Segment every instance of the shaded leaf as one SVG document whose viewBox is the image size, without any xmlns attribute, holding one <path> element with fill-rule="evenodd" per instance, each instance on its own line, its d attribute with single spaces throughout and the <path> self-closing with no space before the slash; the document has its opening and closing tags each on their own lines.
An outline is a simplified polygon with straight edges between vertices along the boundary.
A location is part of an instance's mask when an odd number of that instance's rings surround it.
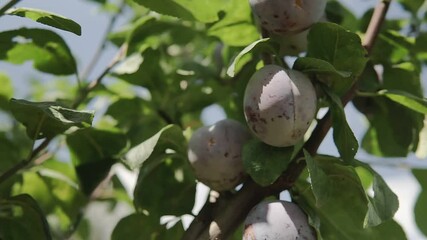
<svg viewBox="0 0 427 240">
<path fill-rule="evenodd" d="M 141 167 L 147 159 L 149 159 L 151 155 L 165 154 L 165 150 L 169 148 L 174 150 L 180 154 L 186 156 L 186 141 L 183 135 L 182 131 L 178 126 L 174 125 L 168 125 L 162 129 L 155 135 L 136 146 L 129 150 L 126 154 L 124 161 L 131 169 L 135 169 Z"/>
<path fill-rule="evenodd" d="M 24 194 L 0 200 L 0 227 L 0 239 L 25 239 L 29 236 L 35 239 L 45 239 L 49 240 L 52 239 L 49 227 L 43 212 L 42 211 L 35 200 L 29 194 Z"/>
<path fill-rule="evenodd" d="M 338 159 L 331 157 L 316 157 L 314 160 L 315 166 L 321 170 L 325 174 L 321 174 L 321 179 L 311 179 L 310 184 L 304 179 L 298 180 L 294 188 L 293 198 L 304 211 L 308 214 L 310 223 L 316 230 L 320 239 L 352 239 L 356 240 L 361 239 L 390 239 L 397 240 L 406 239 L 403 229 L 395 222 L 391 220 L 385 222 L 380 225 L 373 227 L 364 227 L 364 224 L 369 202 L 358 176 L 352 166 L 348 166 Z M 316 194 L 313 188 L 323 186 L 316 182 L 320 180 L 323 181 L 327 189 L 319 189 Z M 317 202 L 320 198 L 325 200 L 320 204 Z M 330 182 L 327 187 L 326 182 Z M 327 181 L 323 178 L 326 177 Z"/>
<path fill-rule="evenodd" d="M 359 147 L 358 142 L 347 121 L 344 109 L 340 100 L 339 97 L 326 88 L 323 89 L 327 94 L 330 100 L 331 106 L 330 108 L 332 112 L 333 122 L 333 136 L 334 142 L 340 154 L 344 161 L 348 162 L 352 162 L 357 152 Z"/>
<path fill-rule="evenodd" d="M 301 179 L 297 182 L 296 187 L 298 194 L 294 194 L 293 198 L 306 212 L 309 216 L 312 226 L 314 226 L 323 239 L 363 239 L 364 232 L 363 225 L 364 218 L 368 208 L 368 203 L 365 192 L 357 174 L 352 167 L 344 165 L 344 163 L 338 159 L 334 158 L 326 158 L 316 157 L 312 162 L 315 169 L 311 169 L 310 184 Z M 343 211 L 337 211 L 337 209 L 343 209 Z"/>
<path fill-rule="evenodd" d="M 340 77 L 346 78 L 351 76 L 351 72 L 340 71 L 336 69 L 333 65 L 326 61 L 319 59 L 308 57 L 301 57 L 296 60 L 296 61 L 293 66 L 293 69 L 298 70 L 305 73 L 314 73 L 331 74 L 336 75 Z"/>
<path fill-rule="evenodd" d="M 420 192 L 416 201 L 414 211 L 416 224 L 422 233 L 427 236 L 427 215 L 425 214 L 427 210 L 427 170 L 417 169 L 412 170 L 412 172 L 415 177 L 418 181 L 421 186 L 421 192 Z"/>
<path fill-rule="evenodd" d="M 189 213 L 193 209 L 196 190 L 196 183 L 193 172 L 191 171 L 186 158 L 169 158 L 166 156 L 158 156 L 158 161 L 152 162 L 148 164 L 144 164 L 140 171 L 134 193 L 134 202 L 135 208 L 139 211 L 145 210 L 149 212 L 150 216 L 159 218 L 164 215 L 175 215 L 179 216 Z"/>
<path fill-rule="evenodd" d="M 8 61 L 14 64 L 21 64 L 27 61 L 32 60 L 36 69 L 42 72 L 59 75 L 67 75 L 77 73 L 77 66 L 74 58 L 72 55 L 70 50 L 64 40 L 59 35 L 52 31 L 44 29 L 33 29 L 21 28 L 21 29 L 2 32 L 0 34 L 0 39 L 3 39 L 0 43 L 0 59 Z"/>
<path fill-rule="evenodd" d="M 81 34 L 81 28 L 79 24 L 72 20 L 63 16 L 50 12 L 38 9 L 28 8 L 11 8 L 4 13 L 17 16 L 28 18 L 32 20 L 52 27 L 70 32 L 80 36 Z"/>
<path fill-rule="evenodd" d="M 79 130 L 67 136 L 66 141 L 71 153 L 72 161 L 76 169 L 76 171 L 82 190 L 88 196 L 94 189 L 108 174 L 112 165 L 117 161 L 119 157 L 127 147 L 127 139 L 124 134 L 116 131 L 110 131 L 91 128 Z"/>
<path fill-rule="evenodd" d="M 379 225 L 393 218 L 399 207 L 399 202 L 398 197 L 394 193 L 389 187 L 382 177 L 371 167 L 368 164 L 355 160 L 353 164 L 355 166 L 360 166 L 367 170 L 372 174 L 373 178 L 373 186 L 372 186 L 374 194 L 373 198 L 368 198 L 369 201 L 368 210 L 365 220 L 365 227 L 371 227 Z"/>
<path fill-rule="evenodd" d="M 273 183 L 286 169 L 288 165 L 291 161 L 291 157 L 293 152 L 293 147 L 285 148 L 274 147 L 266 144 L 257 140 L 253 139 L 246 143 L 243 148 L 243 163 L 245 171 L 250 175 L 255 182 L 262 186 L 267 186 Z"/>
<path fill-rule="evenodd" d="M 184 230 L 180 221 L 175 224 L 172 228 L 167 229 L 166 226 L 159 224 L 159 221 L 153 221 L 153 219 L 148 216 L 138 213 L 134 213 L 123 218 L 118 222 L 113 231 L 111 238 L 111 240 L 133 239 L 134 240 L 166 240 L 179 238 L 184 234 Z"/>
<path fill-rule="evenodd" d="M 80 111 L 63 107 L 55 102 L 33 102 L 17 99 L 10 99 L 10 107 L 14 117 L 26 127 L 28 136 L 32 139 L 51 138 L 58 134 L 60 134 L 64 132 L 72 126 L 81 128 L 90 126 L 92 122 L 94 115 L 93 111 Z"/>
<path fill-rule="evenodd" d="M 361 43 L 360 37 L 356 34 L 348 31 L 339 25 L 331 23 L 316 23 L 311 28 L 308 37 L 308 46 L 307 57 L 319 59 L 329 62 L 337 70 L 353 74 L 349 77 L 322 75 L 318 76 L 320 80 L 327 83 L 333 90 L 336 94 L 341 95 L 351 87 L 355 79 L 363 72 L 367 59 L 367 54 L 365 49 Z"/>
<path fill-rule="evenodd" d="M 245 46 L 251 43 L 259 38 L 259 34 L 257 29 L 252 20 L 252 14 L 250 6 L 246 0 L 229 0 L 225 10 L 222 12 L 226 15 L 217 22 L 210 27 L 207 32 L 209 35 L 218 37 L 225 44 L 232 46 Z"/>
</svg>

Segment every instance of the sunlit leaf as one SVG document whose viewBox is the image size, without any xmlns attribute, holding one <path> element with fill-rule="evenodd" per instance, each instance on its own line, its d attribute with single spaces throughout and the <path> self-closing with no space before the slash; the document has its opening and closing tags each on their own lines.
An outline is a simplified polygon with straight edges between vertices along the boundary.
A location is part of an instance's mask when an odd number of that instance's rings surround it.
<svg viewBox="0 0 427 240">
<path fill-rule="evenodd" d="M 227 74 L 231 77 L 233 77 L 236 73 L 235 71 L 236 67 L 241 59 L 247 54 L 253 52 L 258 52 L 262 50 L 266 50 L 270 52 L 274 52 L 274 50 L 270 44 L 271 44 L 271 42 L 269 38 L 266 38 L 255 41 L 246 47 L 236 56 L 231 64 L 228 68 L 227 70 Z"/>
<path fill-rule="evenodd" d="M 70 32 L 80 36 L 81 34 L 81 28 L 79 24 L 72 20 L 63 16 L 54 13 L 39 9 L 29 8 L 21 8 L 12 8 L 7 11 L 6 10 L 6 14 L 18 16 L 28 18 L 32 20 L 52 27 Z"/>
<path fill-rule="evenodd" d="M 28 136 L 32 139 L 38 139 L 47 137 L 50 138 L 62 133 L 73 126 L 81 128 L 90 126 L 94 116 L 94 111 L 80 111 L 63 107 L 55 102 L 33 102 L 17 99 L 10 99 L 10 107 L 14 117 L 26 127 Z"/>
<path fill-rule="evenodd" d="M 383 95 L 392 100 L 406 107 L 418 112 L 422 114 L 427 114 L 427 99 L 418 97 L 407 92 L 395 90 L 382 90 L 378 92 L 380 93 L 378 94 Z"/>
<path fill-rule="evenodd" d="M 77 71 L 77 66 L 74 58 L 72 55 L 70 50 L 64 40 L 59 35 L 52 31 L 44 29 L 33 29 L 21 28 L 21 29 L 2 32 L 0 34 L 0 39 L 3 39 L 0 43 L 0 59 L 8 61 L 14 64 L 21 64 L 27 61 L 32 60 L 36 69 L 42 72 L 59 75 L 64 75 L 75 74 Z"/>
<path fill-rule="evenodd" d="M 218 12 L 224 9 L 224 7 L 229 2 L 225 0 L 214 1 L 210 1 L 206 0 L 202 1 L 180 0 L 133 0 L 136 2 L 148 8 L 161 14 L 168 15 L 176 17 L 187 20 L 193 20 L 204 22 L 213 22 L 218 20 Z"/>
<path fill-rule="evenodd" d="M 124 160 L 127 165 L 132 169 L 140 168 L 144 163 L 153 153 L 158 154 L 165 154 L 165 150 L 169 148 L 174 150 L 181 154 L 185 154 L 186 145 L 186 141 L 183 135 L 182 131 L 178 126 L 174 125 L 168 125 L 162 129 L 156 134 L 128 151 Z"/>
</svg>

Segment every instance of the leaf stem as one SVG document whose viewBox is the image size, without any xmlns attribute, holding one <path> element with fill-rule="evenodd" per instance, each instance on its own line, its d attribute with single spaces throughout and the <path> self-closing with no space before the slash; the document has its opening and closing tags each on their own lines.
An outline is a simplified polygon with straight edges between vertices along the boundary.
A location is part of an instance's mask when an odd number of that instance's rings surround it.
<svg viewBox="0 0 427 240">
<path fill-rule="evenodd" d="M 5 12 L 16 4 L 22 0 L 12 0 L 10 1 L 5 5 L 1 8 L 0 9 L 0 16 L 3 16 Z"/>
<path fill-rule="evenodd" d="M 276 194 L 284 190 L 290 189 L 306 166 L 306 161 L 294 161 L 300 158 L 304 154 L 300 151 L 288 168 L 279 178 L 276 182 L 269 186 L 263 188 L 257 185 L 251 180 L 246 181 L 242 189 L 225 204 L 218 205 L 206 204 L 187 230 L 182 239 L 190 240 L 197 239 L 226 239 L 244 219 L 248 211 L 265 197 Z M 391 0 L 383 0 L 378 5 L 375 10 L 364 39 L 363 44 L 369 54 L 372 50 L 380 28 L 384 21 Z M 315 155 L 320 145 L 330 129 L 332 125 L 331 111 L 329 111 L 318 123 L 309 140 L 305 143 L 304 147 L 311 155 Z M 341 99 L 343 106 L 352 100 L 356 93 L 357 87 L 355 83 L 352 87 Z"/>
</svg>

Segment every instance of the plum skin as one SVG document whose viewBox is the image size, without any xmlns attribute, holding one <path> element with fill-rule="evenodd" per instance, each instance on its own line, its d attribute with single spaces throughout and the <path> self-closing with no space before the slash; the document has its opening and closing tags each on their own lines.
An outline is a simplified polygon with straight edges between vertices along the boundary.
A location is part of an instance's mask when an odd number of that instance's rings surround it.
<svg viewBox="0 0 427 240">
<path fill-rule="evenodd" d="M 244 96 L 244 112 L 247 123 L 252 133 L 265 143 L 277 147 L 285 147 L 294 145 L 302 139 L 310 124 L 314 118 L 317 108 L 317 99 L 315 89 L 308 77 L 296 70 L 288 70 L 276 65 L 267 65 L 256 71 L 247 84 Z"/>
<path fill-rule="evenodd" d="M 309 28 L 313 24 L 319 20 L 324 15 L 324 11 L 326 7 L 327 0 L 249 0 L 251 7 L 256 19 L 260 22 L 261 27 L 272 33 L 279 34 L 286 34 L 292 32 L 299 32 Z"/>
<path fill-rule="evenodd" d="M 235 120 L 227 119 L 218 122 L 210 126 L 205 126 L 198 129 L 194 132 L 189 142 L 188 153 L 188 158 L 197 179 L 212 189 L 218 191 L 223 191 L 232 189 L 242 182 L 246 175 L 243 167 L 242 156 L 243 145 L 251 138 L 251 135 L 243 125 Z"/>
<path fill-rule="evenodd" d="M 269 201 L 265 201 L 260 203 L 251 209 L 246 218 L 244 224 L 245 228 L 242 240 L 293 240 L 298 239 L 315 240 L 316 238 L 315 233 L 308 223 L 308 220 L 306 215 L 295 203 L 277 200 L 273 200 Z"/>
</svg>

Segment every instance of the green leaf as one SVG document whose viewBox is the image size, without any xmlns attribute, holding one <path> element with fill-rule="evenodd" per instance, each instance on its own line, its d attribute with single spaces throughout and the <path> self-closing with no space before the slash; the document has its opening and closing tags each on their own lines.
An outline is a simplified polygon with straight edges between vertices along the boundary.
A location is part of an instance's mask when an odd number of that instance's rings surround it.
<svg viewBox="0 0 427 240">
<path fill-rule="evenodd" d="M 131 169 L 135 169 L 141 167 L 153 154 L 155 158 L 158 154 L 162 155 L 165 154 L 165 149 L 172 149 L 182 156 L 186 156 L 186 141 L 183 135 L 181 128 L 175 125 L 168 125 L 162 129 L 156 134 L 138 145 L 129 150 L 126 154 L 124 161 Z"/>
<path fill-rule="evenodd" d="M 60 15 L 50 12 L 38 9 L 28 8 L 12 8 L 5 12 L 5 14 L 18 16 L 28 18 L 34 21 L 56 28 L 70 32 L 80 36 L 81 34 L 81 28 L 79 24 L 72 20 Z"/>
<path fill-rule="evenodd" d="M 79 111 L 63 107 L 54 102 L 33 102 L 17 99 L 10 99 L 10 107 L 14 117 L 26 127 L 28 136 L 32 139 L 51 138 L 64 132 L 72 126 L 81 128 L 90 126 L 92 122 L 94 114 L 93 111 Z"/>
<path fill-rule="evenodd" d="M 0 225 L 2 226 L 0 229 L 0 239 L 26 239 L 30 236 L 34 239 L 45 239 L 49 240 L 52 239 L 49 227 L 43 212 L 42 211 L 35 200 L 29 194 L 24 194 L 4 199 L 0 199 Z"/>
<path fill-rule="evenodd" d="M 424 125 L 419 134 L 419 140 L 417 148 L 415 152 L 416 157 L 420 158 L 418 159 L 423 159 L 427 158 L 427 116 L 426 114 L 423 122 L 423 126 Z"/>
<path fill-rule="evenodd" d="M 8 110 L 9 108 L 9 100 L 13 95 L 13 88 L 12 83 L 8 76 L 6 74 L 2 73 L 0 73 L 0 87 L 1 85 L 0 92 L 0 109 Z"/>
<path fill-rule="evenodd" d="M 406 10 L 410 11 L 412 15 L 416 16 L 421 7 L 424 3 L 426 1 L 422 0 L 398 0 L 398 1 Z"/>
<path fill-rule="evenodd" d="M 323 239 L 366 239 L 361 237 L 364 234 L 363 223 L 368 207 L 368 203 L 365 192 L 362 186 L 358 176 L 353 167 L 347 166 L 339 159 L 333 158 L 316 157 L 313 161 L 310 157 L 306 159 L 307 163 L 313 166 L 309 167 L 310 179 L 310 183 L 306 183 L 306 180 L 299 180 L 296 185 L 296 190 L 299 194 L 295 194 L 293 198 L 306 212 L 309 215 L 312 226 L 314 226 Z M 335 209 L 344 209 L 344 211 L 338 211 Z"/>
<path fill-rule="evenodd" d="M 228 76 L 233 77 L 234 77 L 235 73 L 236 66 L 237 66 L 239 62 L 243 57 L 244 56 L 249 53 L 256 52 L 264 50 L 267 50 L 271 52 L 274 52 L 270 44 L 272 43 L 269 38 L 265 38 L 256 41 L 252 43 L 243 49 L 234 59 L 230 66 L 228 67 L 227 72 Z"/>
<path fill-rule="evenodd" d="M 356 240 L 363 239 L 391 239 L 395 240 L 406 239 L 405 234 L 400 226 L 392 220 L 387 221 L 375 227 L 365 227 L 364 225 L 369 202 L 358 176 L 353 167 L 344 164 L 341 160 L 331 157 L 327 157 L 317 156 L 313 161 L 317 172 L 321 171 L 320 179 L 311 179 L 310 184 L 303 178 L 298 180 L 294 188 L 293 198 L 304 211 L 308 214 L 310 223 L 316 230 L 320 239 L 332 239 L 347 240 L 352 239 Z M 324 200 L 321 205 L 318 202 L 319 198 Z M 314 192 L 316 187 L 318 188 L 317 193 Z M 337 209 L 343 209 L 343 211 L 337 211 Z M 318 183 L 319 180 L 323 182 Z"/>
<path fill-rule="evenodd" d="M 346 29 L 355 32 L 360 29 L 359 28 L 359 22 L 354 13 L 345 7 L 338 1 L 329 1 L 328 0 L 327 5 L 325 10 L 326 18 L 329 21 L 340 25 Z"/>
<path fill-rule="evenodd" d="M 257 29 L 252 20 L 252 13 L 249 5 L 246 0 L 229 0 L 225 10 L 224 9 L 225 16 L 219 21 L 211 26 L 208 30 L 208 35 L 215 36 L 221 39 L 222 42 L 230 46 L 245 46 L 251 43 L 259 38 L 259 34 Z"/>
<path fill-rule="evenodd" d="M 316 206 L 321 206 L 326 203 L 333 194 L 332 193 L 331 185 L 333 184 L 328 176 L 320 167 L 314 158 L 303 148 L 304 156 L 306 161 L 309 174 L 311 181 L 311 186 L 314 196 L 316 200 Z"/>
<path fill-rule="evenodd" d="M 97 185 L 106 177 L 109 172 L 111 167 L 118 159 L 125 150 L 128 144 L 126 136 L 122 133 L 115 131 L 110 131 L 91 128 L 78 130 L 67 136 L 66 141 L 71 153 L 72 160 L 83 191 L 86 195 L 90 195 Z"/>
<path fill-rule="evenodd" d="M 134 0 L 135 2 L 144 6 L 152 10 L 161 14 L 168 15 L 180 18 L 186 20 L 205 22 L 213 22 L 218 20 L 218 12 L 224 9 L 224 8 L 229 2 L 225 0 L 212 1 L 206 0 L 202 1 L 180 0 Z"/>
<path fill-rule="evenodd" d="M 353 164 L 355 166 L 360 166 L 367 170 L 372 174 L 373 178 L 373 186 L 372 186 L 374 194 L 373 198 L 368 198 L 369 201 L 368 210 L 365 220 L 364 227 L 370 227 L 377 226 L 387 221 L 392 219 L 399 207 L 399 203 L 398 198 L 394 193 L 389 187 L 382 177 L 371 167 L 368 164 L 355 160 Z"/>
<path fill-rule="evenodd" d="M 333 76 L 319 76 L 320 80 L 327 83 L 337 94 L 341 95 L 351 87 L 355 79 L 363 72 L 367 59 L 367 54 L 365 49 L 361 43 L 360 37 L 356 34 L 348 31 L 339 25 L 331 23 L 316 23 L 311 28 L 308 37 L 308 46 L 307 57 L 316 58 L 329 62 L 336 70 L 351 73 L 351 77 Z"/>
<path fill-rule="evenodd" d="M 422 114 L 427 114 L 427 99 L 418 97 L 407 92 L 396 90 L 382 90 L 378 92 L 379 95 L 383 95 L 397 103 L 398 103 Z"/>
<path fill-rule="evenodd" d="M 332 92 L 325 87 L 324 86 L 324 90 L 329 97 L 331 106 L 330 109 L 332 113 L 333 121 L 333 136 L 334 142 L 340 154 L 344 161 L 348 162 L 352 162 L 357 152 L 359 147 L 358 142 L 351 129 L 347 122 L 345 112 L 340 99 Z"/>
<path fill-rule="evenodd" d="M 165 156 L 159 157 L 158 161 L 145 164 L 140 170 L 140 172 L 134 192 L 134 202 L 135 208 L 139 211 L 145 210 L 149 212 L 150 216 L 156 217 L 160 217 L 164 215 L 176 215 L 178 216 L 190 213 L 194 205 L 194 202 L 196 190 L 196 183 L 193 172 L 191 170 L 186 158 L 179 157 L 175 158 L 168 158 Z"/>
<path fill-rule="evenodd" d="M 179 238 L 183 235 L 184 231 L 182 225 L 179 221 L 171 228 L 167 229 L 166 226 L 161 225 L 151 217 L 138 213 L 134 213 L 123 218 L 118 222 L 112 233 L 111 240 L 120 240 L 124 239 L 141 240 L 164 240 L 175 239 Z"/>
<path fill-rule="evenodd" d="M 44 163 L 42 167 L 37 167 L 37 171 L 28 171 L 23 174 L 23 180 L 21 186 L 17 192 L 30 194 L 38 203 L 45 214 L 49 216 L 48 221 L 52 231 L 57 238 L 65 238 L 66 233 L 72 228 L 75 222 L 79 217 L 80 213 L 80 209 L 86 205 L 87 201 L 78 185 L 74 170 L 71 164 L 57 161 L 53 159 L 51 159 Z"/>
<path fill-rule="evenodd" d="M 368 153 L 379 156 L 396 157 L 405 157 L 410 151 L 416 151 L 421 131 L 423 127 L 424 114 L 412 110 L 386 97 L 374 97 L 370 103 L 370 105 L 374 110 L 367 116 L 370 123 L 369 128 L 362 141 L 362 146 Z M 383 81 L 380 88 L 395 91 L 403 91 L 418 97 L 422 97 L 422 90 L 420 77 L 420 73 L 416 66 L 410 63 L 396 64 L 392 66 L 384 65 Z"/>
<path fill-rule="evenodd" d="M 266 144 L 257 140 L 253 139 L 246 143 L 243 149 L 243 163 L 245 170 L 252 178 L 255 182 L 262 186 L 267 186 L 273 183 L 286 169 L 288 165 L 291 161 L 291 157 L 293 152 L 293 147 L 285 148 L 274 147 Z"/>
<path fill-rule="evenodd" d="M 324 60 L 308 57 L 301 57 L 296 60 L 296 61 L 293 66 L 293 69 L 298 70 L 305 73 L 329 74 L 335 75 L 340 77 L 347 78 L 351 76 L 351 72 L 340 71 L 336 69 L 333 65 L 328 62 Z"/>
<path fill-rule="evenodd" d="M 58 75 L 67 75 L 77 73 L 77 66 L 74 58 L 72 55 L 70 50 L 64 40 L 59 35 L 52 31 L 44 29 L 33 29 L 21 28 L 21 29 L 2 32 L 0 34 L 0 39 L 3 39 L 0 43 L 0 59 L 8 61 L 14 64 L 21 64 L 29 60 L 32 60 L 36 69 L 43 72 Z"/>
<path fill-rule="evenodd" d="M 415 177 L 418 181 L 421 186 L 421 191 L 418 196 L 418 198 L 415 205 L 414 211 L 416 224 L 422 233 L 427 236 L 427 215 L 425 214 L 427 211 L 427 170 L 417 169 L 415 169 L 411 171 Z"/>
</svg>

